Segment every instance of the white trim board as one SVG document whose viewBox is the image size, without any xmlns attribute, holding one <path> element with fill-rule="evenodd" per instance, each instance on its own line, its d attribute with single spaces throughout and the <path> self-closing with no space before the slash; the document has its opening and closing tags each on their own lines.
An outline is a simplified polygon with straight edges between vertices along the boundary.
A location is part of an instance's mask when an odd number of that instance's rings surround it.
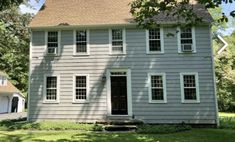
<svg viewBox="0 0 235 142">
<path fill-rule="evenodd" d="M 180 75 L 180 79 L 181 95 L 181 103 L 200 103 L 200 99 L 199 80 L 198 73 L 196 72 L 181 72 Z M 185 100 L 184 89 L 184 81 L 183 76 L 186 75 L 193 75 L 195 76 L 196 92 L 196 100 Z"/>
<path fill-rule="evenodd" d="M 129 69 L 115 68 L 117 69 L 107 69 L 106 76 L 107 80 L 106 78 L 107 84 L 107 115 L 110 116 L 132 116 L 133 112 L 132 111 L 132 94 L 131 77 L 131 70 Z M 127 82 L 127 99 L 128 111 L 128 115 L 112 115 L 111 112 L 111 108 L 112 110 L 111 105 L 111 81 L 110 76 L 111 78 L 111 72 L 126 72 Z"/>
</svg>

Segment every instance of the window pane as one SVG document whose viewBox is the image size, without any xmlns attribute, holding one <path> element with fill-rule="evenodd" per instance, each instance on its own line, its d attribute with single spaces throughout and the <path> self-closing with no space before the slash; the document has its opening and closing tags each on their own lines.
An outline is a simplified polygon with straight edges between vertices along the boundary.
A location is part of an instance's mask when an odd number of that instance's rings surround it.
<svg viewBox="0 0 235 142">
<path fill-rule="evenodd" d="M 122 30 L 118 29 L 114 30 L 112 30 L 112 40 L 122 40 Z"/>
<path fill-rule="evenodd" d="M 87 52 L 87 46 L 86 42 L 81 42 L 83 43 L 77 43 L 76 46 L 76 52 Z"/>
<path fill-rule="evenodd" d="M 184 91 L 186 101 L 187 100 L 196 100 L 196 88 L 185 88 Z"/>
<path fill-rule="evenodd" d="M 148 50 L 153 51 L 161 51 L 161 44 L 160 40 L 150 40 L 149 43 L 149 47 L 150 49 Z"/>
<path fill-rule="evenodd" d="M 57 90 L 55 89 L 47 89 L 46 99 L 49 100 L 56 100 L 57 99 L 57 95 L 55 94 L 57 94 Z"/>
<path fill-rule="evenodd" d="M 76 41 L 79 42 L 83 41 L 86 42 L 86 31 L 77 31 L 76 34 Z"/>
<path fill-rule="evenodd" d="M 47 87 L 48 88 L 56 88 L 57 86 L 57 77 L 47 77 L 47 85 L 46 83 Z"/>
<path fill-rule="evenodd" d="M 58 32 L 48 32 L 48 42 L 58 42 Z"/>
<path fill-rule="evenodd" d="M 112 51 L 115 52 L 123 52 L 123 42 L 121 41 L 113 41 L 112 43 L 113 47 L 112 45 Z"/>
<path fill-rule="evenodd" d="M 151 76 L 151 83 L 152 87 L 163 87 L 163 81 L 162 76 Z"/>
<path fill-rule="evenodd" d="M 196 87 L 195 82 L 195 76 L 193 75 L 184 75 L 184 87 Z"/>
<path fill-rule="evenodd" d="M 192 38 L 192 35 L 191 28 L 186 28 L 184 29 L 185 28 L 181 29 L 181 38 Z"/>
<path fill-rule="evenodd" d="M 163 100 L 163 89 L 152 89 L 152 100 Z"/>
<path fill-rule="evenodd" d="M 149 30 L 149 39 L 160 39 L 160 30 L 158 27 L 157 29 L 153 29 Z"/>
<path fill-rule="evenodd" d="M 76 87 L 86 87 L 86 76 L 76 76 Z"/>
<path fill-rule="evenodd" d="M 86 89 L 76 89 L 76 99 L 80 99 L 78 100 L 82 99 L 86 99 Z"/>
</svg>

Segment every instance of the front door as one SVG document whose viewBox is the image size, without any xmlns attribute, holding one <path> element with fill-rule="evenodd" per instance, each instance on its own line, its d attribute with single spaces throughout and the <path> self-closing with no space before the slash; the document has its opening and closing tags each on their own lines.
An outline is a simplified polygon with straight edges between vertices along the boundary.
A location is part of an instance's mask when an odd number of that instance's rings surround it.
<svg viewBox="0 0 235 142">
<path fill-rule="evenodd" d="M 112 115 L 128 115 L 127 96 L 127 76 L 112 76 L 110 77 L 111 81 L 111 111 Z"/>
</svg>

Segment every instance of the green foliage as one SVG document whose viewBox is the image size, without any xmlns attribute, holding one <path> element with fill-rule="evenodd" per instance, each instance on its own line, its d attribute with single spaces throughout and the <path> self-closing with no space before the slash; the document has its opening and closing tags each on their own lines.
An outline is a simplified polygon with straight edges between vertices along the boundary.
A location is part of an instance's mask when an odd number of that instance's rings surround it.
<svg viewBox="0 0 235 142">
<path fill-rule="evenodd" d="M 233 113 L 234 114 L 229 114 L 220 116 L 220 128 L 223 129 L 230 129 L 235 130 L 235 114 Z"/>
<path fill-rule="evenodd" d="M 217 40 L 214 41 L 215 59 L 216 80 L 217 86 L 217 94 L 219 110 L 222 111 L 230 111 L 235 112 L 235 88 L 235 51 L 234 47 L 235 43 L 235 33 L 228 37 L 225 37 L 225 39 L 229 44 L 229 45 L 226 49 L 221 55 L 217 55 L 217 53 L 216 52 L 222 47 Z"/>
<path fill-rule="evenodd" d="M 18 6 L 22 3 L 25 2 L 25 3 L 29 0 L 1 0 L 0 3 L 1 3 L 0 6 L 0 11 L 2 11 L 9 8 L 14 5 L 14 6 Z"/>
<path fill-rule="evenodd" d="M 75 130 L 92 131 L 102 131 L 103 129 L 102 125 L 94 124 L 83 124 L 66 121 L 50 121 L 34 122 L 18 121 L 14 121 L 8 120 L 6 121 L 1 121 L 0 124 L 0 131 L 7 130 Z"/>
<path fill-rule="evenodd" d="M 165 134 L 177 132 L 189 130 L 192 128 L 188 125 L 185 125 L 183 122 L 182 124 L 174 125 L 152 125 L 144 124 L 139 126 L 137 130 L 137 133 L 144 134 Z"/>
<path fill-rule="evenodd" d="M 199 23 L 202 22 L 202 18 L 198 16 L 197 15 L 193 10 L 193 6 L 189 6 L 190 2 L 190 0 L 166 0 L 162 1 L 156 0 L 135 0 L 129 4 L 132 6 L 130 11 L 131 13 L 134 17 L 139 26 L 146 28 L 152 28 L 152 26 L 156 25 L 156 21 L 154 21 L 154 16 L 160 13 L 165 13 L 179 18 L 183 16 L 187 25 L 194 25 Z M 199 3 L 203 5 L 207 8 L 212 8 L 219 7 L 222 3 L 231 3 L 235 1 L 235 0 L 195 0 Z M 220 16 L 220 18 L 216 20 L 222 22 L 227 22 L 228 18 L 221 11 Z M 234 17 L 234 12 L 232 11 L 230 15 Z"/>
<path fill-rule="evenodd" d="M 27 26 L 32 16 L 33 15 L 27 14 L 23 14 L 19 13 L 19 11 L 17 7 L 12 7 L 3 11 L 0 11 L 0 65 L 0 70 L 1 70 L 5 71 L 9 76 L 9 78 L 15 86 L 23 92 L 27 91 L 28 74 L 29 60 L 29 32 L 27 28 Z"/>
</svg>

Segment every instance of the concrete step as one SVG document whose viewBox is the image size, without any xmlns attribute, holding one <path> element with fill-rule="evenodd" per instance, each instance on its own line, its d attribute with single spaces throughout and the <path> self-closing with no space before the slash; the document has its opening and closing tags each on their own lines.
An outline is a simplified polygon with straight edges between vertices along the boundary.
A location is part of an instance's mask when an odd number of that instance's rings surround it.
<svg viewBox="0 0 235 142">
<path fill-rule="evenodd" d="M 137 126 L 135 125 L 105 125 L 104 128 L 104 130 L 109 131 L 133 131 L 137 130 Z"/>
<path fill-rule="evenodd" d="M 137 120 L 107 120 L 105 121 L 99 121 L 95 122 L 98 124 L 111 125 L 138 125 L 143 124 L 143 121 Z"/>
</svg>

